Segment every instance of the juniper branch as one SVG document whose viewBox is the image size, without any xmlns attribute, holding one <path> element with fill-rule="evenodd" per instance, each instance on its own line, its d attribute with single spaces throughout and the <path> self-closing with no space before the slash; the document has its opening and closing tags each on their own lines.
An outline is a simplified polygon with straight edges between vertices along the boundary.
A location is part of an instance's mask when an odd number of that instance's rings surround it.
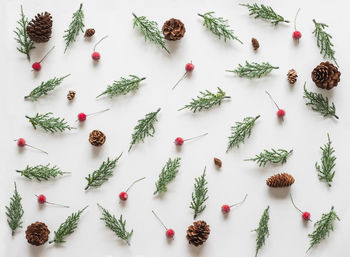
<svg viewBox="0 0 350 257">
<path fill-rule="evenodd" d="M 34 43 L 28 36 L 26 29 L 29 22 L 28 18 L 24 15 L 23 8 L 21 4 L 21 16 L 19 20 L 17 22 L 18 26 L 14 31 L 15 35 L 16 35 L 15 39 L 16 41 L 19 45 L 16 49 L 20 52 L 26 55 L 28 60 L 30 60 L 30 51 L 35 48 Z"/>
<path fill-rule="evenodd" d="M 254 18 L 261 18 L 265 20 L 270 21 L 273 25 L 277 25 L 281 22 L 289 23 L 289 21 L 284 19 L 281 15 L 277 14 L 272 8 L 272 7 L 261 4 L 260 6 L 256 3 L 255 3 L 251 5 L 249 4 L 241 4 L 239 5 L 247 7 L 250 13 L 248 14 L 251 16 L 255 15 Z"/>
<path fill-rule="evenodd" d="M 157 194 L 167 192 L 167 184 L 171 182 L 176 176 L 179 170 L 180 166 L 180 162 L 181 158 L 177 158 L 173 159 L 173 161 L 170 157 L 169 159 L 164 167 L 163 167 L 158 179 L 156 183 L 155 182 L 156 188 L 156 192 L 155 190 L 154 195 Z"/>
<path fill-rule="evenodd" d="M 71 172 L 64 172 L 61 170 L 56 166 L 54 166 L 50 167 L 50 163 L 46 165 L 41 165 L 31 166 L 27 165 L 25 169 L 21 170 L 16 170 L 16 172 L 20 173 L 20 175 L 25 177 L 31 180 L 35 179 L 38 181 L 48 180 L 51 178 L 55 178 L 58 176 L 62 176 L 66 174 L 71 174 Z"/>
<path fill-rule="evenodd" d="M 23 225 L 22 219 L 24 212 L 21 201 L 22 197 L 18 194 L 16 183 L 14 183 L 15 188 L 12 196 L 10 199 L 10 204 L 9 206 L 5 206 L 6 210 L 7 222 L 9 226 L 11 229 L 12 236 L 14 235 L 17 228 L 22 228 L 22 223 Z"/>
<path fill-rule="evenodd" d="M 280 68 L 278 67 L 273 66 L 267 62 L 264 62 L 260 64 L 255 62 L 250 63 L 246 61 L 244 66 L 240 64 L 239 65 L 235 70 L 227 70 L 225 71 L 235 73 L 240 77 L 245 77 L 250 79 L 255 78 L 260 78 L 265 75 L 267 75 L 273 71 L 271 70 L 278 69 Z"/>
<path fill-rule="evenodd" d="M 253 161 L 258 163 L 259 167 L 264 166 L 262 167 L 266 166 L 266 164 L 270 163 L 279 164 L 277 163 L 283 164 L 287 162 L 287 158 L 289 157 L 289 155 L 294 151 L 292 150 L 289 151 L 284 149 L 280 149 L 274 150 L 276 149 L 266 150 L 266 148 L 263 152 L 257 155 L 253 158 L 247 159 L 244 161 Z"/>
<path fill-rule="evenodd" d="M 197 216 L 204 211 L 206 207 L 205 202 L 209 197 L 207 195 L 208 191 L 206 177 L 206 166 L 203 172 L 203 173 L 200 177 L 196 178 L 195 179 L 194 191 L 192 194 L 192 200 L 190 206 L 191 210 L 192 208 L 194 212 L 194 218 L 195 220 Z"/>
<path fill-rule="evenodd" d="M 268 225 L 269 219 L 269 205 L 264 211 L 259 222 L 259 225 L 257 229 L 253 230 L 254 231 L 257 233 L 256 244 L 256 255 L 254 256 L 257 256 L 259 251 L 263 245 L 264 245 L 266 240 L 269 236 L 269 229 Z"/>
<path fill-rule="evenodd" d="M 37 113 L 34 117 L 25 116 L 36 130 L 37 127 L 40 127 L 46 131 L 47 132 L 55 133 L 56 132 L 62 132 L 66 130 L 70 130 L 75 129 L 75 127 L 71 127 L 65 120 L 64 118 L 55 117 L 51 117 L 53 113 L 49 112 L 45 114 L 41 114 Z"/>
<path fill-rule="evenodd" d="M 108 85 L 107 89 L 95 98 L 98 98 L 104 95 L 108 95 L 111 97 L 119 95 L 125 95 L 129 93 L 130 92 L 138 90 L 140 82 L 146 79 L 145 77 L 139 78 L 138 76 L 134 75 L 129 75 L 130 79 L 122 77 L 121 77 L 119 81 L 114 81 L 112 85 Z"/>
<path fill-rule="evenodd" d="M 68 29 L 66 30 L 64 35 L 63 37 L 66 43 L 65 49 L 64 52 L 66 52 L 67 48 L 74 42 L 76 41 L 76 37 L 78 36 L 80 32 L 84 32 L 83 28 L 85 27 L 84 22 L 84 15 L 82 7 L 83 7 L 83 4 L 81 2 L 79 9 L 75 12 L 73 13 L 72 20 L 70 24 Z"/>
<path fill-rule="evenodd" d="M 316 162 L 315 165 L 316 171 L 317 169 L 319 179 L 328 183 L 329 186 L 331 186 L 331 182 L 333 182 L 333 179 L 335 175 L 335 171 L 333 170 L 336 164 L 336 158 L 334 154 L 335 151 L 333 147 L 332 148 L 332 143 L 330 139 L 329 134 L 327 134 L 328 142 L 322 147 L 320 147 L 321 151 L 322 151 L 321 166 Z"/>
</svg>

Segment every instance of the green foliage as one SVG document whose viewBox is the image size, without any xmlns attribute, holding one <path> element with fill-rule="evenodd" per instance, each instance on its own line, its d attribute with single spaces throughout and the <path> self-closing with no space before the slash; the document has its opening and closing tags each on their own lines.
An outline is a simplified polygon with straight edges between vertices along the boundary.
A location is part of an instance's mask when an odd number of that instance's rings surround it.
<svg viewBox="0 0 350 257">
<path fill-rule="evenodd" d="M 226 94 L 222 89 L 218 87 L 218 89 L 217 93 L 213 93 L 207 90 L 203 92 L 204 91 L 201 91 L 199 97 L 198 95 L 196 99 L 192 97 L 192 101 L 188 104 L 178 110 L 179 111 L 187 108 L 195 113 L 197 111 L 206 110 L 216 105 L 221 105 L 221 104 L 224 99 L 231 98 L 230 96 L 226 96 Z"/>
<path fill-rule="evenodd" d="M 28 60 L 30 60 L 30 51 L 35 48 L 34 46 L 34 42 L 28 37 L 26 29 L 29 22 L 27 17 L 24 14 L 22 4 L 21 7 L 21 16 L 19 20 L 17 21 L 18 27 L 13 31 L 16 35 L 15 39 L 16 41 L 19 45 L 17 48 L 18 51 L 26 55 Z"/>
<path fill-rule="evenodd" d="M 149 41 L 155 43 L 155 44 L 160 46 L 169 54 L 170 54 L 169 50 L 166 48 L 165 44 L 165 40 L 163 36 L 162 37 L 162 32 L 158 29 L 158 25 L 157 22 L 149 20 L 144 16 L 139 17 L 132 13 L 134 17 L 133 22 L 133 27 L 139 27 L 141 33 L 144 37 L 145 41 Z"/>
<path fill-rule="evenodd" d="M 49 112 L 45 114 L 41 114 L 37 113 L 34 117 L 25 116 L 33 126 L 35 130 L 37 126 L 42 128 L 43 129 L 47 132 L 55 133 L 56 132 L 62 132 L 66 130 L 71 130 L 76 128 L 68 125 L 64 118 L 55 117 L 51 117 L 53 113 Z"/>
<path fill-rule="evenodd" d="M 244 118 L 243 122 L 237 122 L 234 124 L 236 125 L 231 127 L 231 134 L 229 137 L 229 142 L 226 153 L 227 152 L 234 147 L 239 147 L 239 144 L 244 142 L 246 138 L 250 137 L 253 128 L 255 124 L 255 121 L 261 116 L 259 115 L 255 117 L 248 117 Z"/>
<path fill-rule="evenodd" d="M 10 205 L 4 207 L 6 208 L 7 222 L 12 232 L 12 236 L 13 236 L 17 228 L 22 228 L 22 223 L 23 225 L 22 219 L 24 212 L 21 201 L 22 197 L 18 194 L 16 183 L 14 183 L 15 188 L 12 196 L 10 199 Z"/>
<path fill-rule="evenodd" d="M 79 34 L 81 30 L 82 34 L 84 32 L 83 28 L 85 27 L 84 22 L 84 15 L 82 7 L 83 7 L 83 4 L 81 2 L 79 9 L 75 12 L 73 13 L 72 20 L 67 30 L 65 30 L 65 33 L 63 37 L 65 41 L 66 45 L 64 52 L 66 52 L 67 48 L 74 42 L 76 41 L 76 38 Z"/>
<path fill-rule="evenodd" d="M 154 195 L 157 194 L 167 192 L 167 184 L 171 182 L 176 176 L 179 170 L 180 166 L 180 162 L 181 158 L 175 158 L 173 161 L 170 157 L 166 164 L 162 169 L 161 173 L 159 175 L 158 181 L 155 183 L 156 187 L 156 192 L 155 190 Z"/>
<path fill-rule="evenodd" d="M 310 246 L 307 251 L 319 244 L 321 241 L 330 235 L 330 232 L 334 230 L 334 221 L 338 220 L 339 222 L 341 218 L 339 218 L 334 210 L 334 208 L 332 205 L 330 212 L 323 214 L 322 215 L 321 219 L 314 224 L 315 229 L 312 233 L 308 235 L 310 238 Z"/>
<path fill-rule="evenodd" d="M 265 75 L 268 75 L 271 71 L 275 69 L 279 69 L 279 67 L 275 67 L 268 63 L 269 62 L 264 62 L 260 64 L 255 62 L 249 63 L 247 60 L 244 66 L 240 64 L 239 65 L 235 70 L 226 70 L 227 72 L 231 72 L 235 73 L 240 77 L 245 77 L 250 79 L 255 78 L 260 78 Z"/>
<path fill-rule="evenodd" d="M 325 31 L 325 28 L 328 28 L 328 25 L 323 23 L 319 23 L 314 20 L 316 19 L 313 19 L 314 25 L 315 25 L 315 29 L 313 32 L 317 40 L 317 45 L 320 49 L 320 53 L 323 54 L 324 59 L 325 58 L 329 58 L 332 62 L 333 60 L 338 67 L 335 56 L 335 52 L 333 48 L 333 43 L 331 42 L 332 38 L 332 36 Z"/>
<path fill-rule="evenodd" d="M 24 170 L 16 170 L 16 172 L 20 173 L 20 175 L 25 177 L 31 180 L 35 179 L 38 181 L 48 180 L 51 178 L 55 178 L 58 176 L 62 176 L 66 174 L 70 174 L 70 172 L 64 172 L 60 170 L 57 166 L 54 166 L 50 167 L 50 164 L 45 165 L 43 165 L 29 166 L 28 164 Z"/>
<path fill-rule="evenodd" d="M 23 98 L 28 99 L 29 99 L 33 101 L 37 101 L 42 95 L 47 95 L 48 92 L 53 90 L 62 83 L 62 82 L 66 77 L 70 76 L 70 74 L 66 75 L 66 76 L 58 78 L 54 77 L 54 78 L 42 83 L 37 87 L 32 90 L 29 95 L 28 95 Z"/>
<path fill-rule="evenodd" d="M 135 91 L 139 89 L 139 85 L 141 81 L 146 79 L 145 77 L 141 78 L 135 75 L 129 75 L 130 79 L 122 77 L 121 77 L 119 81 L 114 81 L 113 85 L 108 85 L 107 89 L 95 98 L 108 94 L 111 97 L 119 95 L 125 95 L 129 93 L 130 92 Z"/>
<path fill-rule="evenodd" d="M 324 146 L 319 148 L 322 150 L 321 167 L 316 161 L 315 166 L 315 167 L 318 172 L 318 176 L 321 181 L 323 181 L 327 182 L 330 187 L 332 185 L 330 184 L 333 180 L 335 173 L 334 168 L 336 164 L 336 158 L 334 154 L 335 152 L 334 148 L 332 147 L 332 143 L 330 139 L 329 134 L 327 134 L 328 140 L 328 141 Z"/>
<path fill-rule="evenodd" d="M 113 176 L 113 171 L 116 166 L 117 161 L 119 160 L 122 155 L 122 152 L 117 158 L 110 160 L 108 157 L 107 160 L 102 163 L 98 170 L 96 170 L 92 173 L 85 177 L 88 183 L 84 190 L 86 190 L 90 187 L 97 187 L 101 186 L 104 182 L 108 181 L 109 177 Z"/>
<path fill-rule="evenodd" d="M 206 177 L 206 166 L 203 173 L 200 177 L 196 178 L 195 177 L 194 191 L 192 194 L 192 201 L 189 208 L 193 209 L 194 213 L 194 218 L 195 220 L 197 216 L 204 211 L 206 207 L 205 202 L 209 197 L 207 195 L 208 191 Z"/>
<path fill-rule="evenodd" d="M 311 107 L 312 109 L 313 110 L 318 112 L 322 114 L 324 117 L 331 116 L 335 117 L 336 119 L 340 119 L 339 118 L 336 114 L 336 108 L 333 102 L 330 106 L 329 102 L 328 97 L 323 97 L 322 93 L 317 93 L 309 91 L 307 91 L 306 86 L 305 88 L 306 82 L 305 81 L 304 88 L 304 94 L 303 98 L 307 100 L 306 105 Z"/>
<path fill-rule="evenodd" d="M 254 231 L 257 233 L 256 244 L 256 257 L 258 254 L 258 252 L 265 243 L 266 240 L 269 236 L 269 230 L 268 226 L 269 218 L 269 205 L 264 211 L 259 222 L 259 225 L 257 229 L 253 230 Z"/>
<path fill-rule="evenodd" d="M 219 39 L 223 38 L 225 42 L 228 40 L 236 40 L 242 44 L 244 43 L 236 37 L 234 34 L 233 30 L 231 30 L 227 20 L 221 17 L 215 17 L 212 15 L 216 12 L 209 12 L 202 14 L 197 14 L 204 19 L 203 26 L 204 26 L 210 30 L 214 35 L 218 36 Z"/>
<path fill-rule="evenodd" d="M 146 114 L 145 118 L 138 120 L 138 124 L 134 127 L 134 132 L 132 135 L 132 140 L 128 151 L 130 151 L 133 145 L 139 142 L 144 142 L 144 139 L 149 136 L 153 137 L 155 132 L 154 124 L 158 121 L 157 116 L 158 112 L 159 113 L 161 109 L 159 107 L 157 111 Z"/>
<path fill-rule="evenodd" d="M 284 19 L 281 15 L 277 14 L 270 6 L 266 6 L 262 4 L 260 6 L 256 3 L 255 3 L 251 5 L 249 4 L 241 4 L 239 5 L 247 7 L 250 13 L 249 14 L 250 16 L 254 15 L 254 18 L 261 18 L 265 20 L 270 21 L 273 25 L 277 25 L 281 22 L 289 23 L 289 21 Z"/>
<path fill-rule="evenodd" d="M 48 243 L 57 243 L 55 244 L 65 243 L 65 237 L 73 233 L 77 227 L 79 222 L 80 216 L 82 213 L 88 206 L 86 206 L 86 207 L 82 209 L 75 213 L 72 213 L 60 226 L 57 231 L 54 232 L 55 235 L 53 240 L 52 240 Z"/>
<path fill-rule="evenodd" d="M 132 229 L 129 233 L 126 229 L 126 220 L 123 220 L 123 218 L 121 214 L 118 220 L 116 217 L 108 212 L 108 210 L 104 209 L 101 205 L 97 204 L 102 210 L 103 218 L 99 218 L 105 222 L 105 226 L 114 232 L 119 238 L 123 240 L 129 245 L 130 245 L 130 240 L 133 233 Z"/>
<path fill-rule="evenodd" d="M 268 150 L 264 149 L 264 151 L 254 157 L 255 158 L 246 159 L 246 161 L 253 161 L 258 163 L 259 167 L 263 166 L 264 167 L 267 165 L 265 164 L 272 163 L 276 164 L 278 163 L 283 164 L 287 162 L 287 159 L 289 156 L 293 151 L 293 150 L 288 151 L 288 150 L 283 149 L 279 149 L 275 150 L 275 149 Z"/>
</svg>

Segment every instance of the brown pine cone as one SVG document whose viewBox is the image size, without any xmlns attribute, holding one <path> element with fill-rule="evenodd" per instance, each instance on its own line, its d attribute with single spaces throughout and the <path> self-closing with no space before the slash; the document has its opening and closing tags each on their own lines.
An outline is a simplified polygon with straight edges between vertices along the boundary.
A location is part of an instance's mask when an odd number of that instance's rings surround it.
<svg viewBox="0 0 350 257">
<path fill-rule="evenodd" d="M 320 88 L 329 90 L 337 86 L 337 85 L 340 80 L 341 72 L 339 72 L 337 67 L 332 64 L 328 62 L 322 62 L 312 71 L 311 76 L 313 81 L 315 82 L 316 86 Z"/>
<path fill-rule="evenodd" d="M 222 167 L 222 161 L 218 158 L 214 157 L 214 164 L 220 168 Z"/>
<path fill-rule="evenodd" d="M 31 20 L 26 29 L 28 35 L 31 40 L 37 43 L 43 43 L 49 41 L 50 38 L 52 33 L 52 18 L 50 13 L 46 12 L 45 13 L 37 14 L 34 19 Z"/>
<path fill-rule="evenodd" d="M 275 188 L 278 187 L 288 187 L 292 185 L 294 183 L 295 179 L 290 174 L 286 173 L 280 173 L 282 174 L 277 174 L 272 176 L 266 180 L 266 182 L 267 186 Z"/>
<path fill-rule="evenodd" d="M 208 239 L 210 232 L 210 228 L 205 221 L 195 221 L 193 224 L 188 227 L 187 233 L 186 237 L 189 242 L 189 244 L 191 244 L 197 247 L 197 246 L 201 245 Z"/>
<path fill-rule="evenodd" d="M 297 73 L 294 69 L 290 69 L 292 70 L 289 70 L 287 74 L 287 78 L 290 84 L 295 84 L 296 80 L 297 82 L 297 77 L 298 77 Z"/>
<path fill-rule="evenodd" d="M 85 37 L 92 37 L 95 33 L 95 29 L 91 28 L 90 28 L 86 30 L 84 36 Z"/>
<path fill-rule="evenodd" d="M 106 139 L 106 137 L 104 133 L 98 130 L 94 130 L 90 133 L 89 138 L 89 142 L 94 146 L 101 146 L 105 143 Z"/>
<path fill-rule="evenodd" d="M 38 246 L 42 245 L 48 241 L 48 237 L 50 233 L 50 232 L 45 223 L 39 222 L 35 222 L 28 226 L 26 232 L 26 238 L 28 242 L 28 243 L 33 245 Z"/>
<path fill-rule="evenodd" d="M 184 24 L 179 20 L 177 19 L 171 18 L 171 19 L 165 22 L 162 28 L 162 31 L 165 39 L 168 40 L 173 41 L 180 40 L 184 35 L 186 31 Z"/>
<path fill-rule="evenodd" d="M 76 94 L 76 92 L 72 90 L 70 90 L 67 95 L 67 99 L 71 101 L 72 100 L 73 100 Z"/>
<path fill-rule="evenodd" d="M 254 50 L 256 51 L 260 46 L 260 45 L 257 39 L 256 38 L 252 38 L 252 45 Z"/>
</svg>

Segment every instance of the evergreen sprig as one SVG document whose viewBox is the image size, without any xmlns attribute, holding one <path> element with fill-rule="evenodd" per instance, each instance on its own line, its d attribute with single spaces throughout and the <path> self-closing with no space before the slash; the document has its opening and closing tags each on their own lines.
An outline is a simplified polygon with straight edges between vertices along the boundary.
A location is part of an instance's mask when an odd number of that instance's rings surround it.
<svg viewBox="0 0 350 257">
<path fill-rule="evenodd" d="M 245 77 L 250 79 L 255 78 L 260 78 L 265 75 L 267 75 L 273 71 L 271 70 L 278 69 L 280 68 L 278 67 L 273 66 L 267 62 L 259 63 L 254 62 L 250 63 L 246 61 L 244 66 L 240 64 L 239 65 L 235 70 L 226 70 L 227 72 L 231 72 L 235 73 L 240 77 Z"/>
<path fill-rule="evenodd" d="M 9 206 L 5 206 L 6 209 L 7 221 L 8 224 L 11 229 L 12 236 L 14 235 L 17 228 L 22 228 L 22 223 L 23 225 L 22 219 L 24 212 L 21 201 L 22 197 L 18 194 L 16 183 L 14 183 L 15 188 L 12 196 L 10 199 L 10 204 Z"/>
<path fill-rule="evenodd" d="M 134 132 L 132 135 L 132 140 L 128 151 L 130 151 L 133 145 L 139 142 L 144 142 L 144 139 L 149 136 L 153 137 L 155 133 L 154 123 L 158 121 L 157 116 L 158 113 L 160 112 L 161 108 L 158 108 L 157 111 L 146 114 L 144 118 L 139 120 L 138 119 L 138 123 L 134 128 Z"/>
<path fill-rule="evenodd" d="M 167 192 L 167 184 L 171 182 L 176 176 L 179 171 L 181 158 L 174 158 L 173 161 L 170 157 L 164 167 L 163 167 L 158 179 L 156 183 L 155 182 L 156 188 L 156 192 L 155 190 L 154 195 L 157 194 Z"/>
<path fill-rule="evenodd" d="M 199 96 L 196 97 L 198 98 L 192 98 L 192 101 L 188 104 L 177 110 L 180 111 L 187 108 L 195 113 L 197 111 L 205 110 L 209 109 L 214 106 L 218 105 L 222 105 L 221 104 L 224 99 L 232 98 L 230 96 L 226 96 L 226 92 L 225 92 L 220 88 L 218 86 L 218 91 L 215 93 L 210 92 L 209 90 L 201 91 Z"/>
<path fill-rule="evenodd" d="M 102 205 L 97 204 L 102 210 L 103 218 L 99 218 L 105 222 L 105 226 L 114 232 L 119 238 L 123 240 L 129 245 L 130 245 L 130 240 L 133 233 L 133 229 L 129 233 L 126 229 L 126 220 L 123 220 L 123 216 L 121 214 L 118 220 L 115 216 L 115 215 L 110 214 L 110 212 L 101 206 Z"/>
<path fill-rule="evenodd" d="M 113 171 L 116 166 L 117 162 L 120 158 L 122 156 L 122 152 L 117 158 L 113 159 L 106 158 L 108 159 L 102 163 L 98 170 L 96 170 L 85 178 L 87 181 L 87 185 L 84 190 L 86 190 L 91 187 L 98 187 L 102 185 L 105 182 L 112 176 L 114 172 Z"/>
<path fill-rule="evenodd" d="M 251 16 L 255 15 L 254 16 L 254 18 L 261 18 L 265 20 L 270 21 L 273 25 L 277 25 L 281 22 L 289 23 L 289 21 L 284 19 L 281 15 L 277 14 L 272 8 L 272 7 L 261 4 L 260 6 L 256 3 L 252 4 L 241 4 L 239 5 L 247 7 L 250 13 L 248 14 Z"/>
<path fill-rule="evenodd" d="M 19 45 L 17 48 L 18 51 L 26 55 L 28 60 L 30 60 L 30 51 L 35 48 L 34 43 L 28 36 L 26 29 L 29 22 L 28 18 L 24 15 L 23 8 L 21 4 L 21 16 L 19 20 L 17 21 L 18 27 L 13 31 L 16 35 L 15 39 L 16 41 Z"/>
<path fill-rule="evenodd" d="M 145 41 L 149 41 L 161 46 L 168 54 L 170 54 L 169 50 L 166 48 L 164 36 L 163 38 L 162 33 L 158 28 L 158 26 L 157 22 L 149 20 L 144 16 L 140 16 L 140 17 L 136 16 L 136 14 L 132 13 L 134 17 L 133 22 L 133 27 L 139 27 L 141 33 L 144 37 Z"/>
<path fill-rule="evenodd" d="M 213 12 L 209 12 L 202 14 L 197 14 L 204 19 L 203 26 L 204 26 L 210 30 L 214 35 L 218 36 L 219 39 L 223 38 L 225 42 L 228 40 L 236 40 L 242 44 L 244 43 L 238 38 L 238 37 L 234 35 L 234 31 L 232 30 L 228 24 L 228 20 L 221 17 L 216 17 L 212 15 L 216 12 L 211 11 Z"/>
<path fill-rule="evenodd" d="M 85 27 L 84 22 L 84 15 L 82 7 L 83 7 L 83 4 L 81 2 L 79 9 L 75 12 L 74 12 L 72 16 L 72 20 L 70 24 L 68 29 L 66 30 L 64 35 L 63 37 L 65 41 L 66 44 L 64 52 L 66 52 L 67 48 L 74 42 L 76 41 L 76 37 L 78 36 L 80 32 L 84 32 L 83 28 Z"/>
<path fill-rule="evenodd" d="M 289 150 L 282 149 L 278 149 L 276 150 L 272 148 L 271 150 L 264 149 L 264 151 L 257 155 L 253 158 L 247 159 L 244 161 L 253 161 L 258 163 L 259 167 L 263 166 L 264 167 L 269 163 L 279 164 L 277 163 L 283 164 L 287 162 L 287 159 L 289 156 L 293 151 L 294 150 L 287 151 Z"/>
<path fill-rule="evenodd" d="M 268 225 L 269 219 L 269 205 L 264 211 L 259 222 L 259 225 L 257 229 L 253 230 L 253 231 L 257 233 L 256 244 L 256 252 L 255 256 L 257 256 L 259 251 L 263 245 L 264 245 L 266 240 L 269 236 L 269 229 Z"/>
<path fill-rule="evenodd" d="M 335 175 L 335 171 L 333 170 L 336 164 L 336 158 L 334 154 L 335 152 L 334 148 L 332 147 L 332 143 L 330 139 L 329 134 L 327 134 L 328 142 L 322 147 L 320 147 L 321 151 L 322 151 L 321 166 L 316 162 L 315 165 L 316 171 L 317 169 L 319 179 L 328 183 L 329 186 L 331 186 L 331 182 L 333 182 L 333 179 Z"/>
<path fill-rule="evenodd" d="M 207 186 L 206 173 L 206 166 L 203 173 L 200 177 L 195 178 L 194 191 L 192 194 L 192 200 L 190 206 L 191 210 L 192 208 L 194 212 L 194 218 L 195 220 L 197 216 L 204 211 L 206 207 L 205 202 L 209 197 L 207 196 L 208 190 Z"/>
<path fill-rule="evenodd" d="M 46 165 L 41 165 L 31 166 L 27 165 L 25 169 L 21 170 L 16 170 L 16 172 L 20 173 L 20 175 L 25 177 L 31 180 L 35 179 L 40 182 L 41 181 L 45 180 L 46 181 L 50 179 L 51 178 L 55 178 L 58 176 L 62 176 L 66 174 L 71 174 L 71 172 L 64 172 L 61 170 L 56 166 L 54 166 L 50 167 L 50 163 Z"/>
<path fill-rule="evenodd" d="M 334 230 L 334 221 L 338 220 L 339 221 L 341 220 L 340 219 L 334 210 L 334 208 L 332 205 L 330 212 L 323 214 L 322 215 L 321 219 L 314 224 L 315 229 L 312 233 L 308 235 L 310 238 L 310 246 L 307 251 L 319 244 L 321 241 L 330 235 L 330 232 Z"/>
<path fill-rule="evenodd" d="M 324 23 L 318 23 L 314 18 L 313 20 L 315 27 L 315 31 L 314 29 L 313 33 L 315 36 L 317 41 L 317 45 L 320 49 L 320 53 L 323 54 L 324 59 L 325 58 L 329 58 L 330 60 L 334 61 L 337 66 L 338 66 L 335 56 L 335 51 L 333 48 L 333 43 L 331 42 L 332 38 L 332 36 L 325 31 L 325 28 L 328 28 L 328 25 Z"/>
<path fill-rule="evenodd" d="M 66 130 L 69 130 L 76 129 L 75 127 L 71 127 L 65 120 L 64 118 L 54 117 L 52 117 L 53 112 L 47 112 L 49 113 L 41 114 L 37 113 L 34 117 L 25 116 L 33 126 L 35 130 L 37 127 L 41 127 L 43 129 L 47 132 L 55 133 L 56 132 L 62 132 Z"/>
<path fill-rule="evenodd" d="M 62 77 L 57 78 L 55 77 L 45 82 L 43 82 L 37 87 L 32 90 L 29 95 L 28 95 L 23 98 L 28 99 L 29 99 L 33 101 L 37 101 L 41 96 L 46 95 L 47 95 L 48 92 L 53 90 L 62 83 L 62 81 L 67 77 L 71 75 L 69 74 Z"/>
<path fill-rule="evenodd" d="M 71 214 L 60 226 L 57 231 L 54 232 L 55 235 L 53 240 L 49 241 L 50 244 L 53 243 L 59 244 L 67 242 L 65 241 L 65 237 L 73 233 L 77 227 L 79 222 L 80 216 L 83 212 L 88 206 L 87 206 L 77 212 Z"/>
<path fill-rule="evenodd" d="M 329 102 L 328 97 L 323 97 L 322 93 L 317 93 L 309 91 L 307 91 L 306 86 L 305 88 L 306 82 L 305 81 L 304 88 L 304 94 L 303 98 L 307 100 L 306 105 L 311 107 L 313 111 L 314 110 L 320 113 L 325 117 L 330 116 L 336 117 L 334 118 L 338 119 L 340 118 L 336 115 L 336 108 L 333 102 L 332 102 L 330 106 Z"/>
<path fill-rule="evenodd" d="M 244 142 L 246 138 L 250 137 L 251 133 L 256 121 L 260 116 L 259 114 L 258 116 L 254 117 L 248 117 L 244 118 L 242 122 L 237 122 L 234 124 L 236 125 L 231 127 L 231 134 L 229 137 L 229 142 L 226 153 L 227 152 L 234 147 L 239 147 L 239 144 Z"/>
<path fill-rule="evenodd" d="M 121 77 L 119 81 L 114 81 L 112 85 L 108 85 L 106 90 L 96 97 L 97 98 L 98 98 L 104 95 L 108 95 L 112 97 L 119 95 L 125 95 L 132 91 L 135 91 L 139 89 L 139 85 L 141 81 L 145 80 L 147 78 L 143 77 L 141 78 L 135 75 L 129 75 L 130 78 L 127 78 Z"/>
</svg>

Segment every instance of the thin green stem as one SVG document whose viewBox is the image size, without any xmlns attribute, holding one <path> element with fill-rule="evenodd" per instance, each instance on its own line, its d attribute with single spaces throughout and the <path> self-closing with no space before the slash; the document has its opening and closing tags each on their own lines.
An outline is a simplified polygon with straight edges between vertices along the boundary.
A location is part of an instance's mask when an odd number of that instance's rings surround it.
<svg viewBox="0 0 350 257">
<path fill-rule="evenodd" d="M 40 64 L 48 55 L 55 47 L 54 45 L 42 58 L 39 62 Z"/>
<path fill-rule="evenodd" d="M 234 207 L 235 206 L 240 205 L 245 202 L 246 198 L 247 198 L 248 194 L 246 194 L 243 200 L 238 203 L 231 205 L 230 206 L 230 207 Z"/>
<path fill-rule="evenodd" d="M 300 8 L 299 8 L 295 16 L 294 21 L 294 28 L 296 31 L 296 20 L 298 15 L 300 11 Z"/>
<path fill-rule="evenodd" d="M 108 37 L 108 35 L 105 36 L 98 41 L 94 46 L 93 52 L 94 51 L 95 53 L 95 50 L 98 44 L 102 43 L 100 42 L 102 41 Z"/>
<path fill-rule="evenodd" d="M 197 136 L 186 139 L 183 141 L 187 141 L 195 139 L 208 135 L 208 133 L 204 133 L 204 134 Z"/>
<path fill-rule="evenodd" d="M 167 230 L 167 228 L 163 222 L 153 210 L 152 211 L 152 212 L 154 215 L 166 230 Z"/>
<path fill-rule="evenodd" d="M 147 177 L 142 177 L 144 178 L 139 178 L 141 179 L 136 180 L 127 188 L 125 192 L 128 192 L 131 187 L 133 187 L 133 185 L 142 180 L 146 178 Z"/>
<path fill-rule="evenodd" d="M 292 195 L 293 194 L 290 194 L 290 198 L 293 205 L 300 213 L 304 213 L 295 205 Z"/>
</svg>

